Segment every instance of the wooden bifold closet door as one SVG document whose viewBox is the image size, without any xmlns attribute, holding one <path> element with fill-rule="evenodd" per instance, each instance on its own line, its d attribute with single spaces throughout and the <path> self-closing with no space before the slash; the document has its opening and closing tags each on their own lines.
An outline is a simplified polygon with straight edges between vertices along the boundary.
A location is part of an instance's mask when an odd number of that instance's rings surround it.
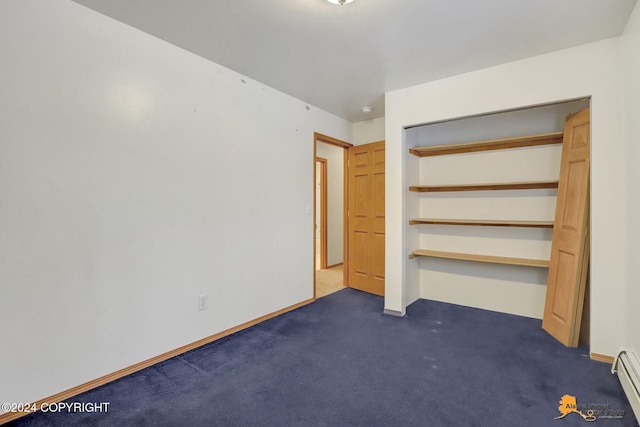
<svg viewBox="0 0 640 427">
<path fill-rule="evenodd" d="M 589 187 L 590 153 L 590 111 L 587 109 L 567 117 L 565 128 L 559 182 L 549 272 L 542 328 L 566 346 L 576 347 L 578 343 L 584 300 L 585 289 L 589 258 Z"/>
</svg>

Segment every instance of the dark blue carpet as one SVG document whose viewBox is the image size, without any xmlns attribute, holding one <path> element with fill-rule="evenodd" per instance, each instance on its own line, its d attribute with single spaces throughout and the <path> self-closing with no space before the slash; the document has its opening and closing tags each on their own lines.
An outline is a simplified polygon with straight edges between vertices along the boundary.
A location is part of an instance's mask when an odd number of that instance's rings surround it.
<svg viewBox="0 0 640 427">
<path fill-rule="evenodd" d="M 564 394 L 575 395 L 579 404 L 595 403 L 626 411 L 622 419 L 596 419 L 594 426 L 638 426 L 616 376 L 610 374 L 610 366 L 589 359 L 587 348 L 569 349 L 556 342 L 541 329 L 541 322 L 537 320 L 431 301 L 421 300 L 410 306 L 405 318 L 382 315 L 383 299 L 348 288 L 309 305 L 73 398 L 73 402 L 111 402 L 106 413 L 35 413 L 14 422 L 14 426 L 210 426 L 569 426 L 590 425 L 575 412 L 558 421 L 558 402 Z"/>
</svg>

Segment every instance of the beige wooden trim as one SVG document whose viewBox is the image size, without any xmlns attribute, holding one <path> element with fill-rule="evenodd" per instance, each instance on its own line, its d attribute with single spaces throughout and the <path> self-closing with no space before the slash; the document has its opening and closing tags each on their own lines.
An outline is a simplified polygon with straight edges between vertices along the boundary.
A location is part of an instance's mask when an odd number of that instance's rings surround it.
<svg viewBox="0 0 640 427">
<path fill-rule="evenodd" d="M 503 139 L 464 143 L 410 148 L 410 153 L 420 157 L 466 153 L 471 152 L 475 152 L 516 148 L 554 144 L 561 144 L 563 141 L 563 132 L 551 133 L 527 136 Z"/>
<path fill-rule="evenodd" d="M 321 192 L 320 197 L 321 201 L 320 218 L 320 222 L 321 226 L 320 231 L 321 239 L 320 256 L 320 269 L 327 269 L 328 249 L 328 229 L 327 222 L 328 224 L 327 195 L 327 185 L 328 163 L 326 158 L 316 157 L 316 162 L 321 162 L 321 186 L 320 184 Z"/>
<path fill-rule="evenodd" d="M 314 144 L 313 148 L 314 162 L 313 185 L 313 201 L 314 217 L 313 221 L 314 227 L 314 232 L 313 236 L 314 240 L 313 267 L 313 299 L 317 299 L 316 291 L 315 256 L 316 258 L 315 247 L 315 225 L 316 221 L 315 214 L 315 202 L 316 196 L 315 192 L 316 188 L 315 184 L 316 168 L 315 160 L 317 151 L 317 143 L 321 142 L 340 147 L 344 149 L 344 167 L 343 169 L 344 173 L 343 177 L 344 187 L 344 199 L 343 208 L 344 212 L 343 227 L 343 238 L 344 246 L 343 263 L 344 267 L 343 272 L 343 284 L 348 287 L 348 272 L 349 266 L 347 257 L 348 251 L 348 202 L 349 198 L 348 175 L 349 170 L 348 155 L 348 149 L 354 145 L 352 144 L 314 131 Z"/>
<path fill-rule="evenodd" d="M 301 307 L 313 302 L 313 299 L 309 299 L 273 312 L 218 333 L 183 346 L 130 366 L 55 394 L 39 400 L 28 406 L 41 407 L 43 403 L 57 403 L 131 374 L 207 344 L 285 313 Z M 29 414 L 27 413 L 14 412 L 8 413 L 0 414 L 0 425 Z"/>
<path fill-rule="evenodd" d="M 348 287 L 348 270 L 349 266 L 348 262 L 349 238 L 349 218 L 348 214 L 349 206 L 349 185 L 348 187 L 349 179 L 348 180 L 349 172 L 349 148 L 345 148 L 343 151 L 343 267 L 343 285 Z"/>
<path fill-rule="evenodd" d="M 344 141 L 325 135 L 321 134 L 317 132 L 314 132 L 314 141 L 318 141 L 326 143 L 337 146 L 339 147 L 348 149 L 348 148 L 353 146 L 353 144 Z"/>
<path fill-rule="evenodd" d="M 316 225 L 317 221 L 316 214 L 316 196 L 317 198 L 316 189 L 317 163 L 316 164 L 317 142 L 316 133 L 314 133 L 313 148 L 313 193 L 312 191 L 313 199 L 313 229 L 313 256 L 312 260 L 313 266 L 313 298 L 314 302 L 317 298 L 316 293 L 316 241 L 315 243 L 316 235 Z"/>
<path fill-rule="evenodd" d="M 610 364 L 613 364 L 615 358 L 611 356 L 599 354 L 597 353 L 591 352 L 589 357 L 593 360 Z"/>
</svg>

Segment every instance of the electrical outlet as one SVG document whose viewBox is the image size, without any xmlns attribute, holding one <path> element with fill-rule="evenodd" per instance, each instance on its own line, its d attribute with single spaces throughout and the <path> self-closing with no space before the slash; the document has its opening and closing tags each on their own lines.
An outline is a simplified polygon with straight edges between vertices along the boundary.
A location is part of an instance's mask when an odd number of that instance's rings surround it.
<svg viewBox="0 0 640 427">
<path fill-rule="evenodd" d="M 198 300 L 198 310 L 200 311 L 204 310 L 208 308 L 208 295 L 206 294 L 200 294 Z"/>
</svg>

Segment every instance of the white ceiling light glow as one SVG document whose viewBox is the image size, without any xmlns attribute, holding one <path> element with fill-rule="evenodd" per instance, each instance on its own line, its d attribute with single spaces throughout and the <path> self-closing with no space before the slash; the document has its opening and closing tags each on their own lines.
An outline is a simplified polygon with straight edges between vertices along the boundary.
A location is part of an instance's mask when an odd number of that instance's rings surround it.
<svg viewBox="0 0 640 427">
<path fill-rule="evenodd" d="M 339 5 L 344 5 L 352 2 L 354 0 L 327 0 L 328 2 Z"/>
</svg>

